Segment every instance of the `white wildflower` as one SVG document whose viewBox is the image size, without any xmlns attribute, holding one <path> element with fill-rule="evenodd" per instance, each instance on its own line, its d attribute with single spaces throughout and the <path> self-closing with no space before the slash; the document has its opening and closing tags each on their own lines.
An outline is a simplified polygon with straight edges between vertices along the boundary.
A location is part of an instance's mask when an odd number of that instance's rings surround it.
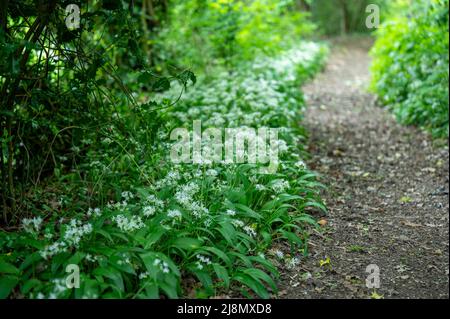
<svg viewBox="0 0 450 319">
<path fill-rule="evenodd" d="M 209 169 L 206 171 L 206 175 L 212 177 L 216 177 L 218 174 L 217 170 L 213 169 Z"/>
<path fill-rule="evenodd" d="M 167 216 L 171 218 L 181 218 L 182 215 L 180 211 L 178 210 L 170 210 L 167 212 Z"/>
<path fill-rule="evenodd" d="M 289 260 L 286 265 L 288 267 L 286 268 L 292 269 L 299 265 L 300 261 L 300 259 L 296 257 L 290 259 Z"/>
<path fill-rule="evenodd" d="M 266 187 L 265 186 L 261 184 L 258 184 L 255 186 L 256 190 L 261 191 L 267 190 L 266 189 Z"/>
<path fill-rule="evenodd" d="M 284 253 L 280 250 L 277 249 L 274 253 L 275 253 L 275 255 L 277 258 L 282 259 L 284 258 Z"/>
<path fill-rule="evenodd" d="M 298 168 L 303 169 L 303 170 L 307 168 L 306 163 L 305 165 L 304 161 L 300 160 L 296 162 L 295 165 Z"/>
<path fill-rule="evenodd" d="M 87 214 L 88 218 L 89 217 L 93 215 L 97 217 L 100 217 L 101 216 L 101 212 L 100 208 L 94 208 L 96 209 L 89 208 Z"/>
<path fill-rule="evenodd" d="M 229 216 L 235 216 L 236 215 L 236 211 L 229 209 L 226 211 L 226 214 Z"/>
<path fill-rule="evenodd" d="M 230 222 L 236 227 L 244 227 L 245 223 L 240 220 L 234 220 Z"/>
<path fill-rule="evenodd" d="M 157 209 L 153 206 L 145 206 L 143 209 L 143 215 L 146 217 L 153 216 L 155 214 L 156 210 Z"/>
<path fill-rule="evenodd" d="M 25 231 L 29 233 L 38 233 L 40 230 L 43 219 L 40 217 L 35 217 L 31 219 L 27 218 L 22 219 L 22 226 Z"/>
<path fill-rule="evenodd" d="M 256 232 L 253 228 L 249 226 L 245 226 L 244 228 L 243 226 L 244 231 L 251 237 L 256 237 L 257 233 Z"/>
<path fill-rule="evenodd" d="M 117 225 L 120 230 L 127 232 L 134 231 L 142 228 L 146 226 L 145 225 L 142 220 L 141 217 L 137 216 L 133 216 L 130 218 L 128 218 L 123 215 L 117 215 L 112 218 L 112 219 Z"/>
<path fill-rule="evenodd" d="M 131 192 L 127 191 L 125 191 L 121 193 L 122 199 L 125 199 L 123 200 L 127 201 L 134 198 L 134 196 Z"/>
<path fill-rule="evenodd" d="M 142 272 L 144 273 L 140 273 L 138 277 L 138 278 L 142 280 L 142 279 L 146 279 L 150 274 L 149 272 Z"/>
<path fill-rule="evenodd" d="M 146 199 L 147 203 L 151 204 L 158 208 L 163 209 L 164 207 L 164 202 L 156 197 L 155 195 L 149 195 Z"/>
<path fill-rule="evenodd" d="M 208 265 L 212 263 L 211 262 L 210 258 L 202 255 L 196 255 L 196 258 L 200 260 L 199 261 L 203 263 Z"/>
<path fill-rule="evenodd" d="M 288 181 L 279 179 L 281 180 L 276 180 L 272 185 L 271 187 L 275 193 L 279 194 L 285 192 L 287 188 L 288 190 L 290 186 Z"/>
<path fill-rule="evenodd" d="M 81 221 L 74 219 L 73 218 L 67 227 L 64 234 L 64 240 L 70 245 L 74 246 L 78 246 L 82 237 L 92 232 L 93 229 L 91 224 L 87 223 L 82 225 Z"/>
</svg>

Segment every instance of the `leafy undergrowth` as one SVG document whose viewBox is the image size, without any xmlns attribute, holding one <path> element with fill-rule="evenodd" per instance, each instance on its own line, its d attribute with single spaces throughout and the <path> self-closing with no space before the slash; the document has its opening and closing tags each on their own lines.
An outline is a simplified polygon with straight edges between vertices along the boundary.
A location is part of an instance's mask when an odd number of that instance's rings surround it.
<svg viewBox="0 0 450 319">
<path fill-rule="evenodd" d="M 448 113 L 448 106 L 449 93 L 448 89 L 449 79 L 448 67 L 449 59 L 448 0 L 435 0 L 433 1 L 416 1 L 408 11 L 408 15 L 396 17 L 386 23 L 377 33 L 377 41 L 372 51 L 374 58 L 372 69 L 373 77 L 373 89 L 380 96 L 381 100 L 391 108 L 401 123 L 417 125 L 427 128 L 437 137 L 448 137 L 449 118 Z"/>
<path fill-rule="evenodd" d="M 101 140 L 106 148 L 86 153 L 88 174 L 97 174 L 97 183 L 85 185 L 85 191 L 90 194 L 90 202 L 99 204 L 90 208 L 71 203 L 71 193 L 61 197 L 58 202 L 49 202 L 40 216 L 23 220 L 20 231 L 0 233 L 0 297 L 35 298 L 145 298 L 210 297 L 227 291 L 232 287 L 239 288 L 242 295 L 267 298 L 276 293 L 277 270 L 265 254 L 275 241 L 286 240 L 290 242 L 294 254 L 306 253 L 307 227 L 317 225 L 306 212 L 307 208 L 325 209 L 318 195 L 321 185 L 315 181 L 315 175 L 306 168 L 302 160 L 305 155 L 301 146 L 305 134 L 299 123 L 304 104 L 299 84 L 319 70 L 327 54 L 327 48 L 313 43 L 305 43 L 277 58 L 262 58 L 234 72 L 218 75 L 215 80 L 201 81 L 194 87 L 189 87 L 173 110 L 163 110 L 146 114 L 164 118 L 165 127 L 148 128 L 142 123 L 141 134 L 153 131 L 156 138 L 152 145 L 142 145 L 138 136 L 126 136 L 126 141 L 137 148 L 130 152 L 111 126 L 111 134 Z M 177 127 L 191 127 L 193 120 L 201 120 L 203 129 L 210 127 L 280 127 L 278 147 L 280 164 L 275 174 L 261 174 L 262 164 L 231 164 L 227 163 L 173 164 L 169 159 L 171 144 L 169 131 Z M 80 267 L 80 289 L 66 289 L 66 266 L 74 263 Z M 152 157 L 147 161 L 138 161 L 136 153 L 150 147 Z M 62 187 L 77 176 L 68 176 L 53 187 Z M 124 166 L 132 167 L 133 175 L 119 173 Z M 115 188 L 105 191 L 108 179 L 115 181 Z M 107 197 L 99 194 L 108 194 L 116 200 L 104 203 Z M 122 149 L 122 153 L 110 154 L 118 151 L 113 145 Z M 46 198 L 45 190 L 41 190 L 41 198 Z M 186 73 L 193 80 L 192 74 Z"/>
</svg>

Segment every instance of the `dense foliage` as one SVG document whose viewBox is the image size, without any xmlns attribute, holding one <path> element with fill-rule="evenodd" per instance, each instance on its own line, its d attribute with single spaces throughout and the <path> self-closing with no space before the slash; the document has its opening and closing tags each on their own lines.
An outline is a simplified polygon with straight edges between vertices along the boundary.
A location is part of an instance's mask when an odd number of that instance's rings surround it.
<svg viewBox="0 0 450 319">
<path fill-rule="evenodd" d="M 0 297 L 50 298 L 85 297 L 149 298 L 190 296 L 205 297 L 215 295 L 232 287 L 241 288 L 244 295 L 266 297 L 276 292 L 276 269 L 271 261 L 273 253 L 266 253 L 276 241 L 288 240 L 293 252 L 284 262 L 294 265 L 307 250 L 305 229 L 316 222 L 306 214 L 310 208 L 325 210 L 318 195 L 319 184 L 304 165 L 301 144 L 304 134 L 298 123 L 304 103 L 298 85 L 321 69 L 326 53 L 324 46 L 300 41 L 302 36 L 313 29 L 305 14 L 296 10 L 294 1 L 257 0 L 246 2 L 226 0 L 154 1 L 91 1 L 88 5 L 75 1 L 23 1 L 2 1 L 0 37 L 2 102 L 0 115 L 1 133 L 1 193 L 4 230 L 0 234 Z M 204 127 L 280 127 L 279 147 L 281 164 L 272 174 L 260 174 L 260 164 L 173 164 L 169 157 L 171 145 L 170 132 L 177 127 L 190 127 L 192 120 L 201 120 Z M 81 28 L 68 29 L 64 21 L 66 5 L 76 2 L 81 8 Z M 69 263 L 80 266 L 80 289 L 66 289 L 65 280 Z"/>
<path fill-rule="evenodd" d="M 143 175 L 130 190 L 125 190 L 106 206 L 73 212 L 70 218 L 49 212 L 48 216 L 22 220 L 24 232 L 17 234 L 2 234 L 2 250 L 9 253 L 3 258 L 1 271 L 11 274 L 2 279 L 2 289 L 12 289 L 17 283 L 21 289 L 15 293 L 30 297 L 140 297 L 155 298 L 163 294 L 169 297 L 184 295 L 181 278 L 195 277 L 203 284 L 196 289 L 196 297 L 212 295 L 236 282 L 244 285 L 261 297 L 269 297 L 265 285 L 277 292 L 273 277 L 278 273 L 264 253 L 272 244 L 273 240 L 285 239 L 291 242 L 293 255 L 289 262 L 298 263 L 297 251 L 305 252 L 305 235 L 300 225 L 316 223 L 304 212 L 307 207 L 324 208 L 317 195 L 318 185 L 301 160 L 301 150 L 298 145 L 301 134 L 297 125 L 299 107 L 302 103 L 295 71 L 291 69 L 294 63 L 301 72 L 307 72 L 319 66 L 325 53 L 318 45 L 305 45 L 287 53 L 282 60 L 262 60 L 249 69 L 230 77 L 225 75 L 186 95 L 173 115 L 168 116 L 168 125 L 186 123 L 193 119 L 203 119 L 205 125 L 239 125 L 256 126 L 262 122 L 284 128 L 280 147 L 283 163 L 282 170 L 275 174 L 258 174 L 257 166 L 248 164 L 211 166 L 207 163 L 196 167 L 160 163 L 168 154 L 167 132 L 163 130 L 158 134 L 160 141 L 153 150 L 154 160 L 139 167 Z M 73 291 L 64 288 L 65 266 L 68 262 L 81 266 L 81 289 Z M 107 165 L 98 162 L 103 174 L 109 172 Z M 104 143 L 114 143 L 106 137 Z"/>
<path fill-rule="evenodd" d="M 397 15 L 388 21 L 377 33 L 377 41 L 372 52 L 374 59 L 372 68 L 373 78 L 373 88 L 384 103 L 388 104 L 400 121 L 407 124 L 419 125 L 431 130 L 435 136 L 448 136 L 449 118 L 449 88 L 449 74 L 448 70 L 449 60 L 449 4 L 448 0 L 415 1 L 404 10 L 396 9 Z M 399 16 L 397 12 L 406 12 Z"/>
<path fill-rule="evenodd" d="M 315 27 L 308 19 L 308 13 L 296 9 L 293 5 L 295 1 L 281 1 L 259 0 L 248 1 L 228 0 L 186 0 L 178 2 L 171 7 L 169 14 L 171 23 L 161 28 L 159 36 L 159 43 L 162 61 L 178 64 L 187 65 L 196 70 L 206 71 L 209 75 L 211 68 L 214 73 L 217 66 L 229 68 L 245 60 L 252 60 L 257 54 L 273 55 L 282 50 L 290 48 L 300 37 L 311 33 Z"/>
<path fill-rule="evenodd" d="M 386 10 L 389 10 L 389 5 L 395 0 L 303 0 L 299 2 L 299 6 L 309 12 L 312 19 L 318 27 L 318 31 L 323 34 L 332 36 L 357 33 L 366 34 L 374 31 L 366 26 L 366 21 L 371 11 L 367 9 L 369 5 L 377 5 L 380 11 L 380 21 L 384 19 Z"/>
</svg>

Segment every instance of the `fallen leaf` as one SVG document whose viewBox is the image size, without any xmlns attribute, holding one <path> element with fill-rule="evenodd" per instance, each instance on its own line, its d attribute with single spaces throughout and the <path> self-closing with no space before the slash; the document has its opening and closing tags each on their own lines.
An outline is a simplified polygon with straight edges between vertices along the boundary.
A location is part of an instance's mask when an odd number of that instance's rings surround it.
<svg viewBox="0 0 450 319">
<path fill-rule="evenodd" d="M 407 220 L 403 220 L 405 221 L 401 221 L 402 224 L 406 226 L 415 228 L 420 227 L 424 226 L 423 225 L 414 223 Z"/>
<path fill-rule="evenodd" d="M 370 295 L 371 299 L 383 299 L 384 297 L 383 295 L 379 295 L 378 293 L 374 291 L 371 295 L 371 297 Z"/>
<path fill-rule="evenodd" d="M 399 199 L 400 203 L 404 204 L 412 202 L 412 198 L 411 198 L 408 196 L 403 196 L 400 200 Z"/>
<path fill-rule="evenodd" d="M 329 257 L 328 257 L 324 260 L 320 260 L 319 262 L 319 266 L 322 267 L 326 265 L 331 265 L 331 261 Z"/>
<path fill-rule="evenodd" d="M 429 173 L 435 173 L 436 171 L 436 169 L 432 167 L 426 167 L 428 168 L 423 168 L 421 171 Z"/>
<path fill-rule="evenodd" d="M 333 155 L 337 157 L 341 157 L 343 154 L 343 152 L 341 150 L 337 149 L 336 148 L 333 152 Z"/>
<path fill-rule="evenodd" d="M 320 226 L 324 226 L 327 225 L 328 221 L 327 220 L 323 218 L 324 219 L 319 220 L 318 223 Z"/>
</svg>

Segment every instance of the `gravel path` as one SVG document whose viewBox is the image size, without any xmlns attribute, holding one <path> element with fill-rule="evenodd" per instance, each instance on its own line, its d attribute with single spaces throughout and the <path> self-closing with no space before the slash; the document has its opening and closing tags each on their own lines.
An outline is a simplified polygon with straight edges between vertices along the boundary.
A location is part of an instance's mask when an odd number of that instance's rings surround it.
<svg viewBox="0 0 450 319">
<path fill-rule="evenodd" d="M 288 298 L 449 298 L 449 200 L 448 193 L 449 171 L 448 141 L 439 144 L 418 129 L 398 125 L 389 112 L 377 106 L 375 97 L 366 91 L 370 77 L 368 69 L 370 61 L 367 52 L 370 45 L 368 40 L 347 40 L 336 44 L 326 70 L 304 89 L 309 105 L 304 123 L 310 133 L 309 148 L 312 157 L 309 162 L 310 168 L 322 175 L 321 181 L 329 187 L 324 196 L 330 212 L 325 216 L 319 216 L 323 225 L 320 230 L 312 233 L 310 240 L 310 253 L 295 270 L 285 270 L 282 278 L 281 297 Z M 366 267 L 371 264 L 378 265 L 380 272 L 380 289 L 370 289 L 366 288 Z"/>
</svg>

